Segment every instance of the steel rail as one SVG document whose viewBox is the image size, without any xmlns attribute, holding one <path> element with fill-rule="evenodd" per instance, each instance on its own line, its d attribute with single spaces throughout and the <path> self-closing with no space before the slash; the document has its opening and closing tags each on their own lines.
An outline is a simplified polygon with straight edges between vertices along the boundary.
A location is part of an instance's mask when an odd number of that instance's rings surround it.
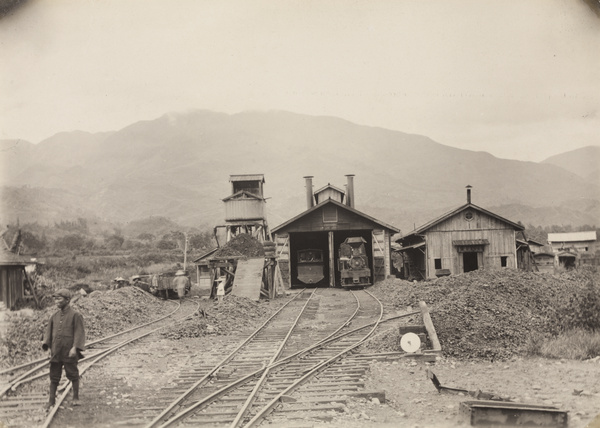
<svg viewBox="0 0 600 428">
<path fill-rule="evenodd" d="M 216 399 L 243 384 L 251 378 L 260 374 L 267 368 L 274 368 L 284 364 L 290 360 L 304 355 L 321 346 L 337 340 L 351 334 L 372 326 L 377 323 L 374 322 L 354 329 L 336 337 L 331 337 L 333 334 L 310 346 L 278 361 L 271 366 L 262 368 L 250 373 L 214 392 L 208 396 L 198 401 L 161 425 L 159 428 L 164 428 L 169 426 L 176 422 L 203 405 Z M 381 320 L 379 324 L 410 316 L 420 314 L 420 311 L 415 311 Z M 348 324 L 348 320 L 344 325 Z"/>
<path fill-rule="evenodd" d="M 48 365 L 50 358 L 45 356 L 44 358 L 18 366 L 18 368 L 23 368 L 42 362 L 42 363 L 13 379 L 4 387 L 0 391 L 0 399 L 9 391 L 14 390 L 19 386 L 37 379 L 44 376 L 44 374 L 28 378 L 28 376 L 38 371 L 43 369 Z M 114 334 L 112 335 L 101 338 L 88 343 L 87 346 L 94 345 L 147 326 L 160 321 L 171 316 L 180 309 L 181 305 L 179 302 L 170 302 L 168 303 L 173 303 L 177 305 L 175 309 L 166 315 L 157 319 L 151 321 Z M 81 360 L 82 362 L 88 358 L 93 357 L 99 354 L 94 354 L 90 357 L 87 357 Z M 12 370 L 17 370 L 17 368 L 13 366 Z M 106 350 L 104 350 L 99 353 L 106 352 Z"/>
<path fill-rule="evenodd" d="M 256 383 L 252 391 L 235 418 L 232 424 L 234 428 L 238 423 L 246 414 L 253 401 L 254 401 L 258 392 L 265 381 L 271 369 L 267 367 L 260 378 Z M 271 358 L 268 366 L 272 365 L 280 356 L 292 333 L 297 326 L 300 319 L 304 313 L 311 299 L 309 299 L 308 299 L 296 318 L 285 337 L 281 342 L 279 347 L 275 353 Z M 317 289 L 315 288 L 310 297 L 314 296 Z"/>
<path fill-rule="evenodd" d="M 368 291 L 363 290 L 379 303 L 380 309 L 380 313 L 378 321 L 375 322 L 373 328 L 359 341 L 330 358 L 322 362 L 315 365 L 314 368 L 303 375 L 276 396 L 260 410 L 254 416 L 244 427 L 245 428 L 253 427 L 279 404 L 281 397 L 287 394 L 305 382 L 324 367 L 329 365 L 352 350 L 356 348 L 366 341 L 373 333 L 383 318 L 383 303 Z"/>
<path fill-rule="evenodd" d="M 165 325 L 120 343 L 112 347 L 107 351 L 98 356 L 80 371 L 80 377 L 90 368 L 99 361 L 119 349 L 131 343 L 147 336 L 153 333 L 170 326 L 171 325 Z M 44 423 L 41 428 L 48 428 L 52 422 L 60 406 L 67 396 L 72 387 L 72 382 L 67 381 L 64 391 L 57 400 L 51 411 L 49 413 Z M 186 320 L 192 317 L 199 308 L 201 303 L 196 302 L 196 309 L 190 314 L 176 321 L 175 324 Z"/>
<path fill-rule="evenodd" d="M 257 329 L 241 343 L 220 362 L 215 366 L 204 376 L 193 384 L 182 394 L 173 401 L 156 417 L 144 428 L 153 428 L 178 405 L 196 390 L 196 389 L 210 378 L 226 364 L 233 359 L 236 354 L 264 329 L 264 327 L 286 307 L 291 303 L 304 294 L 305 289 L 304 289 L 283 305 Z M 309 297 L 307 301 L 310 301 L 316 290 L 315 288 Z"/>
<path fill-rule="evenodd" d="M 148 322 L 114 334 L 113 335 L 104 337 L 88 343 L 87 346 L 93 345 L 127 333 L 146 326 L 151 324 L 162 320 L 172 315 L 178 310 L 180 306 L 179 302 L 172 301 L 168 301 L 168 303 L 172 303 L 178 306 L 171 312 L 164 316 L 154 320 Z M 49 357 L 41 357 L 41 358 L 25 363 L 15 366 L 0 370 L 0 375 L 7 374 L 13 371 L 19 370 L 39 363 L 46 362 L 49 360 Z"/>
<path fill-rule="evenodd" d="M 360 310 L 360 302 L 355 293 L 352 293 L 357 303 L 357 308 L 339 328 L 326 337 L 306 348 L 305 348 L 270 365 L 257 370 L 227 385 L 195 403 L 174 416 L 158 428 L 165 428 L 184 418 L 200 407 L 215 400 L 240 386 L 245 383 L 251 378 L 261 374 L 268 369 L 272 369 L 284 364 L 293 359 L 297 358 L 306 354 L 317 348 L 334 341 L 349 334 L 365 328 L 365 326 L 355 329 L 350 332 L 338 336 L 334 336 L 343 328 L 347 326 Z M 386 321 L 421 313 L 418 311 L 411 313 L 402 315 L 385 320 Z"/>
</svg>

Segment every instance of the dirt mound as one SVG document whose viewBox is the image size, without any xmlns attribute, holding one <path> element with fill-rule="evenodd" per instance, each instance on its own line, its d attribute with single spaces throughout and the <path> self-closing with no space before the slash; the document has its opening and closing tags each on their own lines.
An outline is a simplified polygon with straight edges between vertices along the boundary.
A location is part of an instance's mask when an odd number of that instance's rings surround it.
<svg viewBox="0 0 600 428">
<path fill-rule="evenodd" d="M 92 296 L 80 296 L 76 294 L 71 301 L 71 306 L 77 311 L 83 315 L 86 332 L 86 341 L 88 342 L 157 318 L 173 309 L 174 305 L 166 306 L 156 298 L 135 287 L 126 287 L 117 290 L 102 292 L 98 291 Z M 0 367 L 6 367 L 19 363 L 36 359 L 46 355 L 41 348 L 41 343 L 45 327 L 52 314 L 58 310 L 54 305 L 39 311 L 8 312 L 8 325 L 6 337 L 0 340 Z"/>
<path fill-rule="evenodd" d="M 257 239 L 247 234 L 239 234 L 214 253 L 213 257 L 229 257 L 233 256 L 256 257 L 264 257 L 264 251 L 263 244 Z"/>
<path fill-rule="evenodd" d="M 273 313 L 278 309 L 278 305 L 271 302 L 258 302 L 242 297 L 228 295 L 219 306 L 215 301 L 206 302 L 206 305 L 191 319 L 184 321 L 180 326 L 167 332 L 163 333 L 163 336 L 173 339 L 178 339 L 200 337 L 213 334 L 216 335 L 226 335 L 247 330 L 254 330 L 260 325 Z"/>
<path fill-rule="evenodd" d="M 431 316 L 443 349 L 444 355 L 465 358 L 504 359 L 524 354 L 530 338 L 550 335 L 557 332 L 560 327 L 557 323 L 557 313 L 575 293 L 582 289 L 590 280 L 590 274 L 585 272 L 572 272 L 561 275 L 530 273 L 511 269 L 481 270 L 459 275 L 441 278 L 433 281 L 411 282 L 391 279 L 372 287 L 372 291 L 381 298 L 388 307 L 397 308 L 411 307 L 417 310 L 419 301 L 425 301 L 431 310 Z M 391 335 L 389 339 L 398 337 Z"/>
</svg>

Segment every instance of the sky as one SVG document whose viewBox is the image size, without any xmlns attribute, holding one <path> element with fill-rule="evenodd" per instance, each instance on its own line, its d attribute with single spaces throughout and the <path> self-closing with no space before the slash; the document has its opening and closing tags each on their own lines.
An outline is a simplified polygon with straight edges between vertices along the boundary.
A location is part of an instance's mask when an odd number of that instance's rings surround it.
<svg viewBox="0 0 600 428">
<path fill-rule="evenodd" d="M 498 157 L 537 162 L 555 154 L 590 145 L 600 145 L 600 10 L 580 0 L 326 0 L 29 0 L 0 18 L 0 139 L 22 139 L 36 143 L 59 132 L 78 130 L 93 132 L 118 130 L 139 120 L 154 119 L 166 113 L 205 109 L 232 114 L 248 110 L 285 110 L 303 114 L 341 117 L 355 123 L 424 135 L 440 143 L 469 150 L 486 151 Z"/>
</svg>

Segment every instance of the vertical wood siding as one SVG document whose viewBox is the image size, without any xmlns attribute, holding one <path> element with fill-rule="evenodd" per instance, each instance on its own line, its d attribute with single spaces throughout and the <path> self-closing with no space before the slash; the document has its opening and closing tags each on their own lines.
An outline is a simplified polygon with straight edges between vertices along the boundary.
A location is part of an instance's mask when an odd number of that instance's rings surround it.
<svg viewBox="0 0 600 428">
<path fill-rule="evenodd" d="M 225 219 L 226 221 L 247 220 L 256 220 L 265 218 L 265 202 L 261 200 L 240 198 L 241 199 L 231 199 L 225 202 L 225 212 L 226 210 Z"/>
<path fill-rule="evenodd" d="M 289 233 L 276 233 L 274 237 L 274 241 L 276 244 L 276 251 L 277 261 L 279 265 L 282 277 L 283 283 L 289 287 L 291 286 L 290 259 L 290 250 Z"/>
<path fill-rule="evenodd" d="M 23 266 L 0 266 L 0 284 L 2 296 L 2 300 L 8 309 L 13 309 L 18 299 L 24 297 L 24 293 L 23 282 L 24 278 L 23 273 Z"/>
<path fill-rule="evenodd" d="M 464 269 L 462 256 L 452 243 L 457 240 L 468 240 L 485 239 L 490 243 L 483 247 L 485 251 L 477 254 L 479 268 L 483 267 L 487 269 L 501 268 L 501 257 L 507 257 L 506 267 L 517 268 L 515 231 L 504 222 L 474 210 L 469 210 L 474 214 L 471 221 L 465 220 L 465 210 L 446 220 L 434 226 L 426 232 L 427 238 L 427 278 L 435 278 L 435 259 L 441 259 L 442 269 L 450 269 L 452 274 L 462 273 Z"/>
</svg>

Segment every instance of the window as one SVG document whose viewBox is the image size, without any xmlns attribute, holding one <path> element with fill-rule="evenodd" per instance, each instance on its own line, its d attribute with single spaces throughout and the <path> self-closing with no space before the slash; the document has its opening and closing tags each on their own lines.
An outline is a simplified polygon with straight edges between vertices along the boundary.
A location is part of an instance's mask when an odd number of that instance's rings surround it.
<svg viewBox="0 0 600 428">
<path fill-rule="evenodd" d="M 442 269 L 442 260 L 438 258 L 436 258 L 435 260 L 434 258 L 435 268 L 436 269 Z"/>
<path fill-rule="evenodd" d="M 507 265 L 507 258 L 509 257 L 505 256 L 501 256 L 501 267 L 506 267 Z"/>
<path fill-rule="evenodd" d="M 329 205 L 330 206 L 327 206 L 323 207 L 323 222 L 337 222 L 338 218 L 337 213 L 337 207 Z"/>
<path fill-rule="evenodd" d="M 467 211 L 464 215 L 464 216 L 467 221 L 471 221 L 473 218 L 474 217 L 473 212 L 469 211 Z"/>
</svg>

